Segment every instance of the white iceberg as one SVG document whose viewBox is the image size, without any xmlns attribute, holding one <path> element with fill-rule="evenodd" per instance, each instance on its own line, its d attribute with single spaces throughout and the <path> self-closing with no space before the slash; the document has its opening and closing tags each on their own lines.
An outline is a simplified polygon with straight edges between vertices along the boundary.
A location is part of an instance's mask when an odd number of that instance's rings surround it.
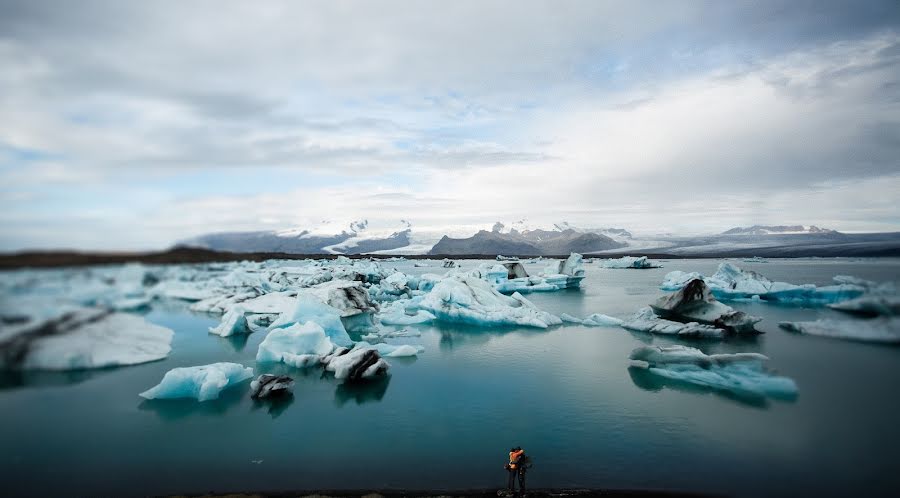
<svg viewBox="0 0 900 498">
<path fill-rule="evenodd" d="M 140 393 L 141 398 L 149 399 L 196 398 L 200 402 L 216 399 L 223 390 L 253 377 L 253 369 L 239 364 L 223 362 L 208 365 L 178 368 L 173 369 L 166 373 L 160 383 L 147 391 Z"/>
<path fill-rule="evenodd" d="M 787 331 L 811 335 L 849 340 L 879 343 L 896 344 L 900 343 L 900 318 L 894 317 L 882 317 L 878 318 L 842 320 L 824 319 L 802 322 L 780 322 L 779 326 Z"/>
<path fill-rule="evenodd" d="M 544 328 L 562 323 L 559 318 L 551 314 L 537 309 L 533 304 L 518 293 L 506 296 L 497 291 L 486 281 L 473 276 L 455 275 L 439 281 L 429 293 L 424 296 L 414 305 L 416 309 L 428 311 L 440 321 L 463 323 L 480 326 L 514 325 Z"/>
<path fill-rule="evenodd" d="M 840 277 L 835 277 L 836 285 L 818 287 L 812 284 L 797 285 L 784 282 L 774 282 L 754 271 L 743 270 L 729 262 L 723 262 L 719 266 L 715 274 L 707 278 L 695 272 L 687 273 L 678 271 L 667 274 L 661 286 L 663 290 L 679 290 L 690 281 L 698 278 L 704 280 L 716 298 L 722 300 L 753 299 L 801 305 L 822 305 L 844 301 L 857 297 L 866 292 L 866 288 L 856 283 L 847 283 L 839 281 Z"/>
<path fill-rule="evenodd" d="M 630 356 L 631 367 L 645 369 L 654 374 L 670 379 L 737 394 L 786 399 L 791 399 L 797 395 L 797 387 L 794 381 L 786 377 L 777 376 L 767 371 L 765 365 L 768 360 L 766 356 L 754 353 L 719 354 L 707 355 L 697 349 L 684 346 L 645 346 L 634 349 Z"/>
<path fill-rule="evenodd" d="M 278 328 L 269 332 L 258 348 L 256 361 L 261 363 L 280 362 L 298 368 L 312 366 L 322 363 L 324 357 L 332 353 L 335 349 L 335 345 L 326 334 L 324 329 L 318 324 L 314 322 L 309 322 L 302 324 L 297 323 L 285 328 Z"/>
<path fill-rule="evenodd" d="M 571 315 L 565 314 L 560 315 L 561 320 L 564 322 L 582 324 L 580 325 L 595 327 L 608 327 L 623 326 L 623 320 L 599 313 L 594 313 L 584 319 L 580 319 Z"/>
<path fill-rule="evenodd" d="M 28 310 L 31 314 L 16 319 L 17 323 L 0 326 L 0 369 L 17 370 L 76 370 L 140 364 L 165 358 L 171 350 L 171 342 L 174 334 L 171 329 L 150 323 L 143 318 L 132 314 L 111 312 L 103 309 L 62 306 L 49 309 L 35 302 L 36 307 Z"/>
<path fill-rule="evenodd" d="M 233 307 L 223 316 L 219 326 L 209 328 L 210 333 L 225 337 L 236 335 L 247 334 L 252 333 L 246 317 L 246 311 L 242 306 L 238 305 Z"/>
<path fill-rule="evenodd" d="M 873 317 L 876 316 L 896 316 L 900 315 L 900 296 L 894 295 L 864 295 L 860 297 L 842 302 L 829 304 L 828 307 L 843 312 L 857 315 Z"/>
<path fill-rule="evenodd" d="M 332 343 L 339 346 L 351 346 L 353 343 L 342 322 L 341 311 L 302 291 L 295 300 L 294 306 L 291 311 L 283 313 L 270 325 L 270 329 L 276 329 L 298 324 L 314 323 L 321 327 Z"/>
<path fill-rule="evenodd" d="M 384 325 L 409 325 L 432 322 L 436 317 L 431 313 L 427 311 L 410 307 L 411 300 L 405 299 L 383 304 L 380 311 L 376 316 L 379 322 Z"/>
<path fill-rule="evenodd" d="M 686 338 L 722 338 L 725 334 L 725 330 L 709 325 L 701 324 L 694 322 L 683 323 L 663 319 L 658 317 L 649 306 L 638 311 L 634 316 L 627 320 L 623 321 L 621 326 L 627 330 L 662 335 L 671 335 Z"/>
<path fill-rule="evenodd" d="M 615 260 L 613 258 L 602 261 L 601 266 L 608 269 L 644 269 L 661 268 L 662 266 L 657 262 L 649 259 L 645 256 L 638 257 L 624 256 Z"/>
<path fill-rule="evenodd" d="M 716 300 L 712 295 L 708 286 L 700 279 L 694 279 L 686 284 L 682 289 L 674 293 L 661 297 L 654 303 L 650 305 L 655 314 L 663 318 L 686 323 L 696 322 L 702 324 L 710 325 L 732 333 L 744 334 L 751 333 L 758 333 L 753 326 L 762 319 L 736 310 Z"/>
</svg>

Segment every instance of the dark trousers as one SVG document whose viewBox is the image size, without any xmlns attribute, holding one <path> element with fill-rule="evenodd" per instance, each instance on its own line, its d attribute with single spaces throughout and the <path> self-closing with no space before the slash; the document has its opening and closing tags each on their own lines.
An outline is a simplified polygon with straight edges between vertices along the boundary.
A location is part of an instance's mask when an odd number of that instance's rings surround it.
<svg viewBox="0 0 900 498">
<path fill-rule="evenodd" d="M 525 491 L 525 472 L 519 469 L 514 470 L 510 469 L 508 472 L 508 489 L 511 491 L 515 491 L 515 482 L 516 476 L 518 476 L 519 488 L 520 493 Z"/>
</svg>

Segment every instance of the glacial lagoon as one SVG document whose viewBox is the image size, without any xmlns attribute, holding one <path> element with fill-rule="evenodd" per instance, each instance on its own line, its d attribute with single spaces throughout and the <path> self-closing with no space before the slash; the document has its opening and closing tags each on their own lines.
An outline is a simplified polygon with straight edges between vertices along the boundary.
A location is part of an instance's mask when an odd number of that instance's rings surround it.
<svg viewBox="0 0 900 498">
<path fill-rule="evenodd" d="M 218 491 L 345 489 L 448 489 L 501 488 L 505 482 L 503 467 L 509 446 L 522 445 L 535 460 L 528 485 L 542 487 L 671 489 L 743 496 L 864 496 L 888 496 L 900 489 L 896 464 L 900 459 L 897 389 L 900 385 L 900 347 L 793 334 L 778 327 L 780 321 L 854 318 L 823 307 L 808 308 L 761 302 L 729 302 L 732 307 L 763 318 L 760 336 L 714 341 L 651 336 L 614 327 L 557 326 L 548 328 L 480 327 L 438 323 L 400 327 L 422 333 L 399 342 L 424 346 L 424 352 L 413 358 L 390 358 L 390 375 L 356 384 L 339 382 L 319 368 L 297 369 L 280 364 L 256 364 L 255 357 L 265 332 L 222 338 L 208 332 L 221 318 L 188 310 L 187 304 L 155 300 L 145 319 L 175 331 L 171 353 L 163 360 L 134 366 L 87 371 L 4 373 L 0 379 L 0 467 L 7 496 L 135 496 Z M 759 352 L 770 357 L 768 367 L 796 382 L 799 394 L 790 400 L 737 395 L 668 380 L 628 366 L 631 350 L 646 345 L 684 344 L 712 353 Z M 581 288 L 526 295 L 541 311 L 583 317 L 597 312 L 625 319 L 664 293 L 658 286 L 673 269 L 713 274 L 721 260 L 662 260 L 663 268 L 638 270 L 607 269 L 588 263 Z M 260 373 L 288 374 L 296 380 L 293 397 L 272 402 L 249 399 L 249 381 L 224 391 L 216 401 L 144 400 L 137 395 L 155 385 L 170 369 L 216 362 L 238 362 Z M 900 281 L 900 259 L 801 259 L 735 263 L 779 281 L 828 285 L 834 275 L 850 275 L 878 282 Z M 444 273 L 439 261 L 420 268 L 411 261 L 382 262 L 407 274 Z M 461 260 L 463 270 L 480 262 Z M 525 265 L 534 274 L 543 263 Z"/>
</svg>

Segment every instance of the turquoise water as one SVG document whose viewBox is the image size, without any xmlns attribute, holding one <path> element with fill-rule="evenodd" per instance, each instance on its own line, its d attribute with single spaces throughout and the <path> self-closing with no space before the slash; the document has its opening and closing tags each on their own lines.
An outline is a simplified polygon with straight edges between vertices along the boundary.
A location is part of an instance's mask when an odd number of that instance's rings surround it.
<svg viewBox="0 0 900 498">
<path fill-rule="evenodd" d="M 362 386 L 343 385 L 315 369 L 257 368 L 257 372 L 288 373 L 297 379 L 294 397 L 277 405 L 250 401 L 247 382 L 212 402 L 142 400 L 136 394 L 156 384 L 170 368 L 230 360 L 255 367 L 254 357 L 263 333 L 242 340 L 221 338 L 206 331 L 219 320 L 171 305 L 154 308 L 146 318 L 176 330 L 172 354 L 164 361 L 132 367 L 71 374 L 6 375 L 0 381 L 0 469 L 7 496 L 136 495 L 217 491 L 310 489 L 502 487 L 506 479 L 502 468 L 509 446 L 522 445 L 535 460 L 528 484 L 537 487 L 657 488 L 726 493 L 737 496 L 786 495 L 895 495 L 900 488 L 900 427 L 899 423 L 900 348 L 793 335 L 778 329 L 777 321 L 844 317 L 828 309 L 804 309 L 747 302 L 733 306 L 764 318 L 759 328 L 767 333 L 754 340 L 719 342 L 684 342 L 708 353 L 758 351 L 771 357 L 770 367 L 795 380 L 800 390 L 797 400 L 764 402 L 666 382 L 628 371 L 628 353 L 638 345 L 677 343 L 613 328 L 479 329 L 439 325 L 419 327 L 423 336 L 402 341 L 423 344 L 427 351 L 412 361 L 391 359 L 391 377 Z M 529 295 L 545 311 L 583 316 L 596 311 L 624 318 L 662 293 L 656 288 L 668 270 L 714 272 L 719 260 L 679 260 L 655 270 L 605 270 L 589 264 L 582 290 Z M 798 283 L 829 284 L 833 275 L 846 274 L 878 281 L 900 280 L 899 260 L 800 260 L 738 264 L 774 279 Z M 386 263 L 408 273 L 440 272 L 403 263 Z"/>
</svg>

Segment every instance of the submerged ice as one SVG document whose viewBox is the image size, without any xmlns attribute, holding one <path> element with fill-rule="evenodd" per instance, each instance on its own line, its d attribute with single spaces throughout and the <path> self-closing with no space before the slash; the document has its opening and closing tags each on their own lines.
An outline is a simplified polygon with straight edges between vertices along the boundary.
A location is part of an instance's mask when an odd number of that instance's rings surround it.
<svg viewBox="0 0 900 498">
<path fill-rule="evenodd" d="M 643 369 L 664 378 L 728 392 L 738 395 L 744 395 L 790 399 L 796 397 L 798 391 L 795 382 L 789 378 L 775 375 L 766 369 L 767 356 L 756 353 L 716 354 L 708 355 L 697 349 L 679 345 L 673 346 L 645 346 L 634 349 L 630 355 L 631 368 Z"/>
</svg>

